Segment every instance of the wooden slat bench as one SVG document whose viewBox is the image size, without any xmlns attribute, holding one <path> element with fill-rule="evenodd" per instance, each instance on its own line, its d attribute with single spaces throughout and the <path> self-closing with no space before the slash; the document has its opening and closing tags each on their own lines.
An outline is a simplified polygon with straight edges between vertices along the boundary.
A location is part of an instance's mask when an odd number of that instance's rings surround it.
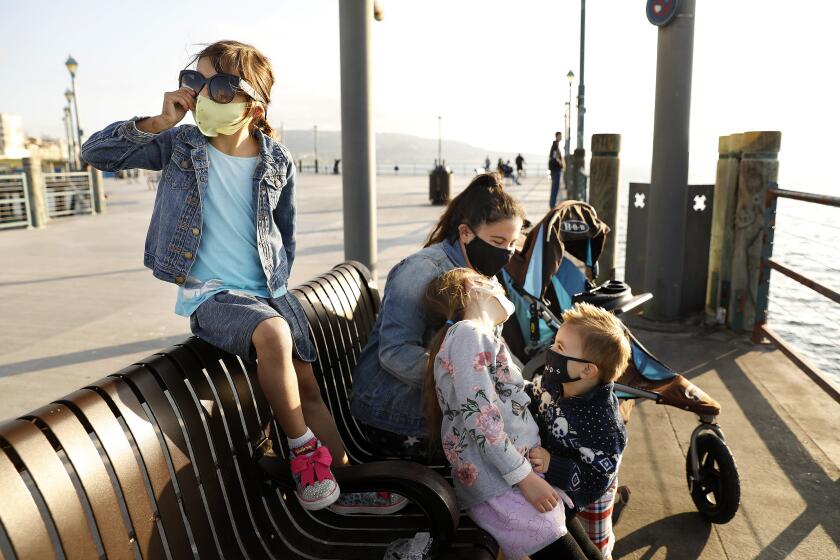
<svg viewBox="0 0 840 560">
<path fill-rule="evenodd" d="M 19 418 L 0 425 L 0 557 L 25 559 L 164 558 L 380 559 L 390 541 L 427 530 L 434 536 L 435 558 L 494 559 L 498 548 L 488 535 L 460 517 L 453 490 L 436 469 L 383 456 L 369 444 L 348 411 L 353 369 L 379 309 L 379 295 L 366 269 L 358 263 L 345 263 L 293 290 L 307 311 L 318 356 L 316 369 L 325 399 L 335 416 L 354 466 L 335 472 L 343 491 L 393 490 L 409 497 L 413 504 L 398 514 L 387 516 L 342 516 L 329 511 L 309 512 L 300 507 L 290 490 L 283 437 L 258 386 L 254 367 L 193 337 Z"/>
</svg>

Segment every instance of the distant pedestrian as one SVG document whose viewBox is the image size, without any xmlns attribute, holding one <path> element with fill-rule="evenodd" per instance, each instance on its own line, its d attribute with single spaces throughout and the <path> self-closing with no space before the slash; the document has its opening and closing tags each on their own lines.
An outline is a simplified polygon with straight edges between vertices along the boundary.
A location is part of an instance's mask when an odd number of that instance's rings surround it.
<svg viewBox="0 0 840 560">
<path fill-rule="evenodd" d="M 551 145 L 548 164 L 551 176 L 550 208 L 554 208 L 558 201 L 559 190 L 562 178 L 564 167 L 564 163 L 560 143 L 562 139 L 562 132 L 555 132 L 555 139 Z"/>
<path fill-rule="evenodd" d="M 516 169 L 518 177 L 525 177 L 525 168 L 524 170 L 525 159 L 520 152 L 515 159 Z"/>
<path fill-rule="evenodd" d="M 502 177 L 511 179 L 515 184 L 519 185 L 521 184 L 517 176 L 514 172 L 514 168 L 510 164 L 510 159 L 506 163 L 502 163 L 501 157 L 498 163 L 498 170 Z"/>
<path fill-rule="evenodd" d="M 489 157 L 489 155 L 487 155 L 484 162 L 484 168 L 485 172 L 489 172 L 490 170 L 491 165 L 491 161 Z"/>
<path fill-rule="evenodd" d="M 341 159 L 335 159 L 333 169 L 333 174 L 335 175 L 339 175 L 340 173 L 340 163 Z"/>
</svg>

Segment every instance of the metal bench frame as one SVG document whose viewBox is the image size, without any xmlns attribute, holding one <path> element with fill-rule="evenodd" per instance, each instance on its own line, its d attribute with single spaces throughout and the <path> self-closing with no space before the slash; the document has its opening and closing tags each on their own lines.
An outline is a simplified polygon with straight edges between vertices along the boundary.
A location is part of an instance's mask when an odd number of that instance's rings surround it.
<svg viewBox="0 0 840 560">
<path fill-rule="evenodd" d="M 446 471 L 385 457 L 373 450 L 348 410 L 352 371 L 379 311 L 380 296 L 364 265 L 348 262 L 292 290 L 306 310 L 318 356 L 315 367 L 325 400 L 334 415 L 354 466 L 335 472 L 343 491 L 390 490 L 408 496 L 413 504 L 398 514 L 386 516 L 342 516 L 329 511 L 307 512 L 291 493 L 284 438 L 256 381 L 256 368 L 193 337 L 19 418 L 0 425 L 0 556 L 25 559 L 74 558 L 268 558 L 379 559 L 391 541 L 424 530 L 434 535 L 434 557 L 481 559 L 495 558 L 498 549 L 491 537 L 460 516 L 452 487 L 440 474 Z"/>
</svg>

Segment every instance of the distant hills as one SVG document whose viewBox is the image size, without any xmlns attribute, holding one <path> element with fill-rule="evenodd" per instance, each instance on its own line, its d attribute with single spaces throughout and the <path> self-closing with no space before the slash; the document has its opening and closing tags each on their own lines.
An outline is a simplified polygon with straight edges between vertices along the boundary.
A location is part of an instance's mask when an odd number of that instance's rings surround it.
<svg viewBox="0 0 840 560">
<path fill-rule="evenodd" d="M 420 164 L 427 165 L 430 169 L 437 157 L 437 139 L 396 133 L 377 133 L 376 138 L 376 159 L 379 166 Z M 450 165 L 458 165 L 461 170 L 465 166 L 483 167 L 484 158 L 489 155 L 494 168 L 499 157 L 513 162 L 517 152 L 499 152 L 471 145 L 464 142 L 444 139 L 442 143 L 443 159 Z M 303 160 L 305 165 L 311 164 L 314 159 L 313 130 L 286 130 L 283 143 L 289 148 L 297 162 Z M 323 165 L 331 167 L 334 160 L 341 157 L 341 131 L 324 131 L 318 130 L 318 156 Z M 650 174 L 650 162 L 633 161 L 623 158 L 620 171 L 622 183 L 630 181 L 648 181 Z M 528 166 L 541 165 L 547 163 L 547 154 L 522 153 Z"/>
<path fill-rule="evenodd" d="M 400 133 L 376 133 L 376 159 L 379 164 L 393 163 L 408 164 L 414 163 L 433 164 L 438 152 L 438 139 L 424 138 Z M 502 153 L 475 146 L 462 142 L 443 139 L 442 144 L 443 159 L 448 163 L 474 163 L 477 167 L 483 164 L 485 157 L 489 155 L 494 165 L 499 157 L 513 161 L 517 154 L 513 152 L 509 153 Z M 286 130 L 282 141 L 291 151 L 296 160 L 312 161 L 314 157 L 314 139 L 312 130 Z M 317 139 L 319 160 L 327 163 L 341 157 L 341 131 L 319 131 Z M 545 159 L 545 155 L 539 155 L 522 153 L 524 157 L 530 164 Z"/>
</svg>

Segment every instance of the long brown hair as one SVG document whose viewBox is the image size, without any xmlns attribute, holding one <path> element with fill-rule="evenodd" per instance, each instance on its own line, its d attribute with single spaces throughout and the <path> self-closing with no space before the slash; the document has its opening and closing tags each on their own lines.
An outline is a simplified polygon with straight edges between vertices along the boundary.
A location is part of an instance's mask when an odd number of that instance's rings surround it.
<svg viewBox="0 0 840 560">
<path fill-rule="evenodd" d="M 275 80 L 269 59 L 258 50 L 251 45 L 231 40 L 222 40 L 206 46 L 198 53 L 194 57 L 190 64 L 194 64 L 202 58 L 207 57 L 217 72 L 223 73 L 236 74 L 253 86 L 266 102 L 266 105 L 270 104 L 270 93 Z M 262 116 L 254 119 L 250 126 L 252 134 L 255 129 L 261 130 L 265 135 L 273 137 L 274 132 L 267 120 L 267 105 Z M 251 100 L 248 107 L 249 111 L 259 101 Z"/>
<path fill-rule="evenodd" d="M 427 324 L 437 330 L 429 349 L 429 357 L 424 378 L 423 393 L 423 404 L 429 436 L 430 452 L 434 452 L 439 444 L 442 419 L 442 414 L 437 398 L 437 391 L 434 374 L 437 355 L 450 326 L 464 318 L 464 313 L 469 302 L 470 292 L 466 281 L 471 280 L 477 283 L 486 282 L 486 278 L 469 268 L 456 268 L 440 275 L 427 285 L 423 296 L 422 309 Z"/>
<path fill-rule="evenodd" d="M 458 226 L 463 223 L 467 225 L 474 231 L 483 224 L 491 224 L 502 220 L 516 218 L 525 219 L 525 211 L 519 202 L 504 190 L 502 177 L 497 172 L 478 174 L 470 183 L 465 190 L 451 200 L 426 242 L 424 247 L 447 240 L 455 239 L 458 234 Z"/>
</svg>

